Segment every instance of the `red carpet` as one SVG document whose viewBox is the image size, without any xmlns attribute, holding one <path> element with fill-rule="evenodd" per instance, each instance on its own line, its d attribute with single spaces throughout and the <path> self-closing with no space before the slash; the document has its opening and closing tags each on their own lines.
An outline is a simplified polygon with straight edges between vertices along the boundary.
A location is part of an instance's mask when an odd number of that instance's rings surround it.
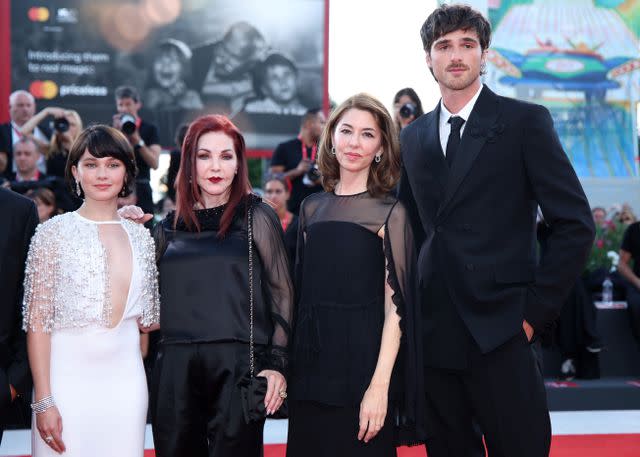
<svg viewBox="0 0 640 457">
<path fill-rule="evenodd" d="M 640 434 L 622 434 L 612 435 L 562 435 L 553 437 L 550 457 L 640 457 Z M 265 457 L 284 457 L 286 446 L 282 444 L 265 446 Z M 401 448 L 398 454 L 399 457 L 425 457 L 424 448 L 420 447 Z M 153 451 L 146 451 L 144 457 L 154 457 Z"/>
</svg>

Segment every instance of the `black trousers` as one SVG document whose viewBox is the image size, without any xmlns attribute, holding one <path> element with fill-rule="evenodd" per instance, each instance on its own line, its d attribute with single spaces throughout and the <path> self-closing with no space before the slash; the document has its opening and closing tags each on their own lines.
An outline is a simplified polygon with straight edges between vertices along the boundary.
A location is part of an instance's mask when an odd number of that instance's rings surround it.
<svg viewBox="0 0 640 457">
<path fill-rule="evenodd" d="M 397 456 L 394 444 L 394 431 L 389 419 L 385 420 L 385 425 L 375 437 L 367 443 L 357 440 L 359 425 L 359 407 L 349 407 L 331 406 L 309 401 L 293 401 L 288 403 L 289 409 L 289 422 L 287 452 L 287 457 L 393 457 Z"/>
<path fill-rule="evenodd" d="M 489 457 L 546 457 L 549 453 L 551 438 L 551 430 L 545 390 L 541 370 L 533 350 L 523 331 L 490 353 L 482 354 L 474 342 L 470 340 L 469 365 L 467 370 L 460 371 L 426 367 L 425 372 L 427 423 L 432 437 L 427 443 L 428 457 L 482 457 L 486 454 L 476 424 L 482 429 Z"/>
<path fill-rule="evenodd" d="M 161 345 L 154 371 L 151 398 L 151 413 L 156 457 L 262 457 L 262 441 L 264 422 L 246 424 L 243 416 L 239 391 L 237 384 L 248 371 L 248 345 L 243 343 L 207 343 L 203 344 L 173 344 Z"/>
<path fill-rule="evenodd" d="M 631 327 L 631 331 L 637 343 L 640 345 L 640 291 L 634 286 L 629 284 L 627 287 L 627 291 L 626 295 L 629 319 L 629 322 Z"/>
</svg>

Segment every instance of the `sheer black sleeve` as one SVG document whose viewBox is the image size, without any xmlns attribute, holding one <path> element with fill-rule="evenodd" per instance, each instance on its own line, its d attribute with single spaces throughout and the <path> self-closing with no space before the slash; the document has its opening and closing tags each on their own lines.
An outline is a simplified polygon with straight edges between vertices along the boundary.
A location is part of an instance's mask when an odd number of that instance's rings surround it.
<svg viewBox="0 0 640 457">
<path fill-rule="evenodd" d="M 422 360 L 421 320 L 416 271 L 416 249 L 414 237 L 407 211 L 400 201 L 393 206 L 385 225 L 384 250 L 387 263 L 388 282 L 394 292 L 393 301 L 397 308 L 397 312 L 401 319 L 400 326 L 402 333 L 401 344 L 396 364 L 396 390 L 398 397 L 397 407 L 394 416 L 398 433 L 398 444 L 412 445 L 424 440 L 424 390 Z"/>
<path fill-rule="evenodd" d="M 284 244 L 282 228 L 275 212 L 266 204 L 261 202 L 253 205 L 253 240 L 262 265 L 262 275 L 263 287 L 266 291 L 267 305 L 270 309 L 274 329 L 266 359 L 264 368 L 276 370 L 286 374 L 288 362 L 288 349 L 291 332 L 292 315 L 294 295 L 287 252 Z"/>
</svg>

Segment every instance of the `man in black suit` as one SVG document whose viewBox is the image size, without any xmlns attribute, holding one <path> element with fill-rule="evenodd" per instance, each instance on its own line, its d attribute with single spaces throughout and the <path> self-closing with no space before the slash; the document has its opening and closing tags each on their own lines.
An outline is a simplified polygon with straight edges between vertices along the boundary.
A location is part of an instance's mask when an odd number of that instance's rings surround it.
<svg viewBox="0 0 640 457">
<path fill-rule="evenodd" d="M 36 107 L 35 100 L 32 94 L 24 90 L 17 90 L 10 94 L 9 101 L 10 122 L 4 124 L 0 124 L 0 151 L 7 153 L 7 166 L 4 173 L 7 178 L 17 168 L 13 162 L 13 146 L 25 135 L 21 133 L 22 126 L 30 119 L 34 116 Z M 40 151 L 47 149 L 52 132 L 46 125 L 39 125 L 33 131 L 31 136 L 38 147 Z M 40 157 L 38 164 L 39 169 L 44 172 L 46 168 L 44 158 Z"/>
<path fill-rule="evenodd" d="M 1 292 L 0 297 L 0 442 L 6 424 L 17 398 L 29 393 L 29 369 L 27 357 L 25 333 L 21 330 L 22 320 L 21 306 L 22 302 L 22 287 L 26 258 L 31 238 L 38 223 L 38 217 L 35 205 L 32 201 L 11 191 L 0 188 L 0 288 Z"/>
<path fill-rule="evenodd" d="M 429 457 L 453 457 L 484 456 L 484 446 L 474 424 L 481 427 L 490 456 L 539 457 L 548 455 L 551 435 L 544 383 L 529 342 L 551 327 L 569 290 L 582 269 L 594 238 L 594 228 L 587 199 L 555 132 L 551 116 L 545 108 L 496 95 L 480 82 L 491 34 L 489 22 L 477 11 L 462 5 L 442 5 L 431 14 L 420 30 L 428 65 L 440 88 L 442 99 L 434 111 L 424 115 L 404 129 L 401 136 L 404 168 L 398 196 L 407 206 L 421 244 L 418 269 L 423 298 L 424 356 Z M 551 230 L 545 255 L 536 260 L 536 215 L 538 204 Z"/>
</svg>

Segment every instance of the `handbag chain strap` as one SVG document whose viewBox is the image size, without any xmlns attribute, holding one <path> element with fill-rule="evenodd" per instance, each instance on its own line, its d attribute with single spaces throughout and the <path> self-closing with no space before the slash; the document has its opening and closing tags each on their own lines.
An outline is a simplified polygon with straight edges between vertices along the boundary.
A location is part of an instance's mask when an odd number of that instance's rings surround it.
<svg viewBox="0 0 640 457">
<path fill-rule="evenodd" d="M 248 210 L 247 218 L 248 222 L 248 251 L 249 273 L 249 291 L 250 313 L 250 327 L 249 331 L 250 343 L 249 350 L 250 372 L 251 379 L 254 375 L 254 301 L 253 278 L 253 225 L 252 220 L 253 210 L 251 205 Z"/>
</svg>

